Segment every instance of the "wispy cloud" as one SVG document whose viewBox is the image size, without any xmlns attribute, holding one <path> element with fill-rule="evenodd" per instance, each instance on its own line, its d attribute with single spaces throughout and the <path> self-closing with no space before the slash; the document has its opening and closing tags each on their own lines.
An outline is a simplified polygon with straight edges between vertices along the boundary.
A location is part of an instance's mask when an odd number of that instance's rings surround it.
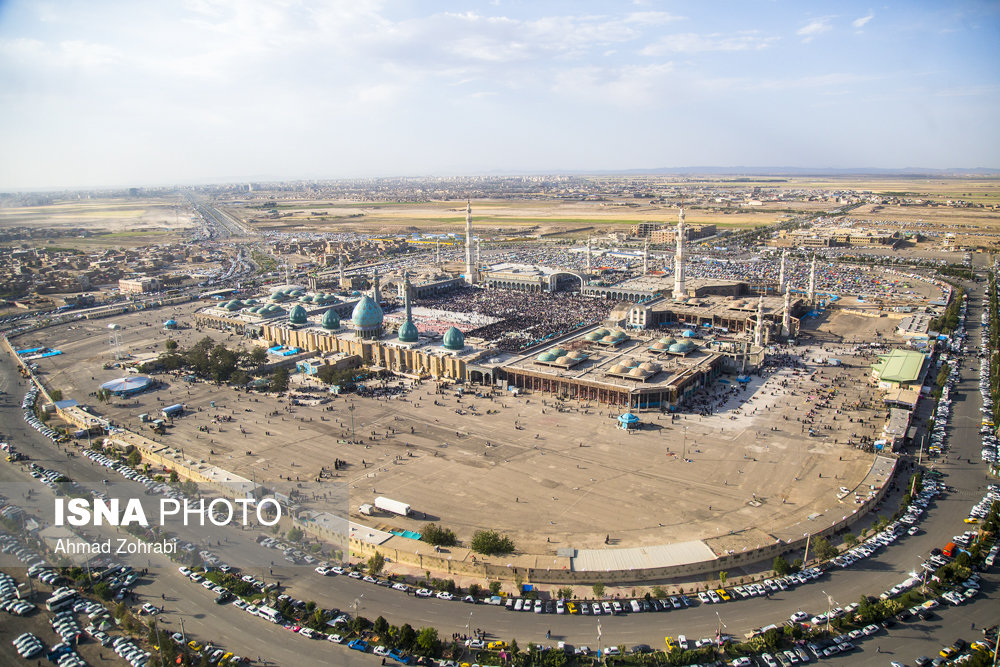
<svg viewBox="0 0 1000 667">
<path fill-rule="evenodd" d="M 874 17 L 874 14 L 870 12 L 867 16 L 860 17 L 852 21 L 852 26 L 859 32 L 861 32 L 865 25 L 871 21 Z"/>
<path fill-rule="evenodd" d="M 797 31 L 796 34 L 803 38 L 803 42 L 808 42 L 820 34 L 827 32 L 832 28 L 831 23 L 833 16 L 827 16 L 812 20 Z"/>
<path fill-rule="evenodd" d="M 741 51 L 765 49 L 779 39 L 763 35 L 758 31 L 742 31 L 734 34 L 713 33 L 709 34 L 682 33 L 663 36 L 658 40 L 642 49 L 641 54 L 651 56 L 657 56 L 669 53 L 696 53 L 716 51 Z"/>
</svg>

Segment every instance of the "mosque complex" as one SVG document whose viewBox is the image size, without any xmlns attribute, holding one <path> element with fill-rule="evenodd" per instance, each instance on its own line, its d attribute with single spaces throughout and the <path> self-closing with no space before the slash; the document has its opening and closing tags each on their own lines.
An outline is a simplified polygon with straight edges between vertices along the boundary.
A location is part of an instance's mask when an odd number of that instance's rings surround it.
<svg viewBox="0 0 1000 667">
<path fill-rule="evenodd" d="M 815 300 L 814 290 L 793 297 L 789 284 L 779 284 L 770 294 L 754 294 L 745 281 L 685 279 L 685 222 L 683 208 L 678 215 L 673 278 L 648 273 L 648 246 L 643 253 L 644 274 L 615 286 L 597 286 L 570 270 L 504 265 L 480 268 L 470 203 L 466 210 L 464 283 L 479 289 L 550 292 L 564 288 L 568 282 L 582 294 L 618 303 L 606 321 L 583 323 L 562 334 L 530 344 L 515 352 L 497 350 L 488 339 L 469 338 L 454 324 L 442 332 L 419 330 L 412 313 L 412 302 L 419 292 L 406 272 L 396 280 L 404 303 L 402 322 L 390 323 L 383 312 L 380 275 L 372 275 L 370 292 L 346 300 L 327 293 L 308 294 L 300 288 L 275 290 L 267 306 L 251 300 L 204 308 L 196 317 L 199 323 L 253 331 L 283 354 L 293 350 L 300 357 L 308 357 L 310 369 L 330 362 L 341 367 L 362 366 L 387 369 L 403 376 L 544 392 L 616 406 L 626 410 L 662 410 L 676 407 L 684 398 L 724 372 L 746 373 L 763 363 L 765 347 L 775 340 L 795 338 L 801 316 Z M 458 281 L 448 276 L 430 276 L 418 287 L 454 286 Z M 289 298 L 300 301 L 285 311 L 281 303 Z M 587 244 L 587 268 L 592 268 L 590 243 Z"/>
</svg>

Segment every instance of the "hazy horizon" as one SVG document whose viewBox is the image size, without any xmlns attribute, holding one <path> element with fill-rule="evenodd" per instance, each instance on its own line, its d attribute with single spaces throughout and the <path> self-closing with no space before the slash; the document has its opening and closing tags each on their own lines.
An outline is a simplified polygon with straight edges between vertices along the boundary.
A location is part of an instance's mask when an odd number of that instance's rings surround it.
<svg viewBox="0 0 1000 667">
<path fill-rule="evenodd" d="M 1000 169 L 999 3 L 983 1 L 872 4 L 859 2 L 712 2 L 637 0 L 630 3 L 500 0 L 476 3 L 437 2 L 248 0 L 10 2 L 0 2 L 0 191 L 73 188 L 407 176 L 604 173 L 720 165 L 817 170 Z"/>
</svg>

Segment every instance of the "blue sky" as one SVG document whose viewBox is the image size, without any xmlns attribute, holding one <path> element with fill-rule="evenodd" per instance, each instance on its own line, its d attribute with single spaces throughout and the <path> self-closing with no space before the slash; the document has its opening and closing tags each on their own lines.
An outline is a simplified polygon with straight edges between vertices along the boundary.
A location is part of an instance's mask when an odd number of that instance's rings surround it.
<svg viewBox="0 0 1000 667">
<path fill-rule="evenodd" d="M 878 3 L 810 0 L 587 1 L 495 0 L 491 2 L 231 0 L 0 0 L 0 190 L 43 187 L 189 183 L 246 180 L 621 169 L 711 165 L 843 167 L 1000 167 L 1000 3 L 971 1 Z"/>
</svg>

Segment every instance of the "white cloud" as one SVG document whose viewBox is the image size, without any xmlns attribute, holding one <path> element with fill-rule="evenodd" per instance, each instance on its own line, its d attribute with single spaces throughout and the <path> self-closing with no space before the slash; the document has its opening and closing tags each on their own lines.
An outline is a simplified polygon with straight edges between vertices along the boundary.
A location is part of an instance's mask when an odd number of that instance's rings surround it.
<svg viewBox="0 0 1000 667">
<path fill-rule="evenodd" d="M 869 22 L 874 18 L 874 13 L 869 13 L 868 15 L 858 18 L 852 21 L 852 25 L 855 29 L 859 31 Z"/>
<path fill-rule="evenodd" d="M 666 35 L 641 50 L 642 55 L 657 56 L 669 53 L 697 53 L 715 51 L 735 51 L 758 50 L 766 48 L 775 42 L 778 38 L 761 35 L 758 31 L 743 31 L 737 33 L 729 34 L 715 33 L 707 34 L 685 33 Z"/>
<path fill-rule="evenodd" d="M 827 16 L 812 20 L 797 31 L 796 34 L 803 38 L 803 42 L 809 42 L 816 36 L 831 30 L 831 21 L 832 17 Z"/>
<path fill-rule="evenodd" d="M 669 82 L 675 70 L 673 62 L 665 62 L 647 65 L 629 65 L 621 67 L 600 67 L 592 66 L 573 68 L 555 73 L 554 92 L 561 95 L 585 99 L 591 102 L 632 108 L 638 105 L 650 103 L 669 88 Z M 666 101 L 661 98 L 657 102 L 662 103 Z"/>
</svg>

